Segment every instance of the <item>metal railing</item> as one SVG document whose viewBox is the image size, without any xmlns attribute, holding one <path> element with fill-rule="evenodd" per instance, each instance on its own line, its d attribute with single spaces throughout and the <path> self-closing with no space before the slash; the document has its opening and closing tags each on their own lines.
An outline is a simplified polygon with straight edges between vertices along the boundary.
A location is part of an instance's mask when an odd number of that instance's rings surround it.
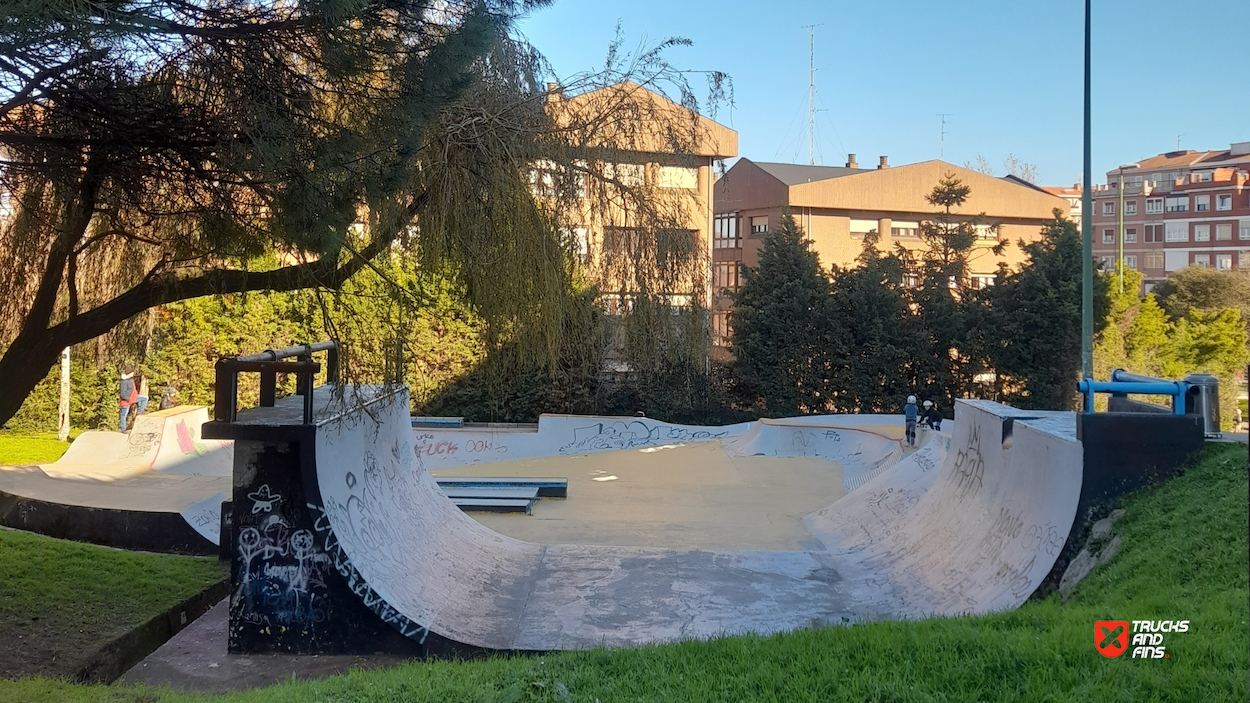
<svg viewBox="0 0 1250 703">
<path fill-rule="evenodd" d="M 312 354 L 326 351 L 327 383 L 338 383 L 340 344 L 337 339 L 264 352 L 247 356 L 220 358 L 215 365 L 215 397 L 214 420 L 220 422 L 233 422 L 237 421 L 238 374 L 243 371 L 260 373 L 260 407 L 274 407 L 276 399 L 278 373 L 294 373 L 297 381 L 296 394 L 303 396 L 303 424 L 311 424 L 313 413 L 313 388 L 315 375 L 321 371 L 321 364 L 312 360 Z M 282 361 L 293 357 L 296 361 Z"/>
</svg>

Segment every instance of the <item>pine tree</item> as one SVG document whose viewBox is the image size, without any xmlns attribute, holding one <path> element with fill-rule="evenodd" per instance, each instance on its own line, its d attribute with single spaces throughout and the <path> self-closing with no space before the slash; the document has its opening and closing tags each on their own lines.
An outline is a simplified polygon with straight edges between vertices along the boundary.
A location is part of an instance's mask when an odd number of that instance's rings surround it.
<svg viewBox="0 0 1250 703">
<path fill-rule="evenodd" d="M 913 391 L 911 366 L 917 345 L 908 328 L 909 313 L 908 304 L 902 292 L 904 264 L 896 255 L 883 256 L 877 247 L 879 236 L 873 231 L 865 235 L 856 268 L 834 269 L 833 315 L 835 328 L 844 330 L 845 341 L 841 367 L 835 374 L 835 404 L 839 411 L 864 413 L 883 412 L 899 412 L 908 394 Z"/>
<path fill-rule="evenodd" d="M 776 417 L 825 411 L 830 405 L 829 384 L 832 359 L 837 355 L 841 337 L 831 324 L 829 313 L 830 282 L 799 226 L 788 211 L 764 239 L 758 266 L 743 270 L 745 282 L 736 295 L 732 326 L 732 349 L 735 356 L 734 367 L 742 391 L 750 399 L 762 403 L 765 414 Z"/>
<path fill-rule="evenodd" d="M 983 297 L 989 309 L 984 318 L 987 354 L 998 375 L 1004 399 L 1020 407 L 1042 409 L 1073 409 L 1076 403 L 1076 388 L 1081 366 L 1081 236 L 1077 226 L 1056 212 L 1056 218 L 1045 226 L 1040 241 L 1020 244 L 1028 259 L 1018 272 L 1001 272 L 996 283 Z M 1105 280 L 1098 276 L 1095 291 L 1096 311 L 1107 309 Z"/>
</svg>

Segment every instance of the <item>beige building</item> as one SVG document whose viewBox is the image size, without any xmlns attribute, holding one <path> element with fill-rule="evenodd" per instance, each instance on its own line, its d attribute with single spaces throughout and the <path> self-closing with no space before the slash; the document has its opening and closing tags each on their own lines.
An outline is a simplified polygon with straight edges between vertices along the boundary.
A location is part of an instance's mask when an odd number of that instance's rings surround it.
<svg viewBox="0 0 1250 703">
<path fill-rule="evenodd" d="M 644 193 L 655 212 L 645 221 L 638 214 L 637 200 L 611 193 L 613 186 L 596 177 L 586 176 L 581 220 L 573 227 L 584 261 L 604 285 L 603 303 L 609 312 L 619 312 L 628 307 L 636 291 L 621 272 L 626 260 L 648 250 L 648 243 L 667 236 L 690 240 L 698 255 L 691 261 L 698 271 L 669 290 L 657 291 L 681 307 L 697 301 L 706 309 L 711 303 L 712 291 L 706 268 L 712 254 L 712 242 L 714 167 L 718 161 L 737 156 L 737 132 L 696 113 L 656 92 L 628 81 L 568 98 L 551 85 L 549 107 L 567 123 L 579 125 L 568 138 L 599 160 L 594 171 L 636 190 L 635 198 Z M 599 119 L 598 115 L 611 115 L 610 119 Z"/>
<path fill-rule="evenodd" d="M 823 266 L 852 266 L 862 249 L 864 234 L 874 230 L 882 234 L 880 245 L 886 251 L 899 244 L 911 250 L 924 247 L 918 236 L 919 222 L 933 217 L 936 208 L 924 199 L 944 176 L 953 175 L 972 188 L 967 202 L 955 214 L 961 219 L 984 215 L 979 231 L 981 236 L 971 260 L 972 286 L 979 287 L 991 283 L 1001 261 L 1017 268 L 1025 257 L 1016 242 L 1037 240 L 1044 223 L 1053 219 L 1055 209 L 1069 213 L 1069 201 L 1026 183 L 989 176 L 938 160 L 893 167 L 882 156 L 876 168 L 860 169 L 852 154 L 845 167 L 808 166 L 740 160 L 717 182 L 714 196 L 713 285 L 716 292 L 713 309 L 713 344 L 724 345 L 732 303 L 728 294 L 739 287 L 739 265 L 756 266 L 763 238 L 788 207 L 813 244 Z M 991 250 L 1001 239 L 1010 242 L 1001 257 Z"/>
</svg>

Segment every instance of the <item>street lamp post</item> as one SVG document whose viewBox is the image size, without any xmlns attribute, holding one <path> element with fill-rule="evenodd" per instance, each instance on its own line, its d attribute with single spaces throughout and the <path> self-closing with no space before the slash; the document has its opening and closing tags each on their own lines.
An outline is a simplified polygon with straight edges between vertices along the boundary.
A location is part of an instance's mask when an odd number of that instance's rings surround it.
<svg viewBox="0 0 1250 703">
<path fill-rule="evenodd" d="M 1124 171 L 1139 168 L 1138 164 L 1122 164 L 1118 170 L 1118 182 L 1117 186 L 1119 202 L 1117 212 L 1117 262 L 1119 291 L 1122 295 L 1124 289 L 1124 186 L 1123 175 Z"/>
<path fill-rule="evenodd" d="M 1081 353 L 1083 378 L 1093 378 L 1093 307 L 1092 222 L 1093 216 L 1092 193 L 1091 128 L 1091 76 L 1090 72 L 1091 54 L 1091 0 L 1085 0 L 1084 85 L 1084 124 L 1082 248 L 1082 302 Z"/>
</svg>

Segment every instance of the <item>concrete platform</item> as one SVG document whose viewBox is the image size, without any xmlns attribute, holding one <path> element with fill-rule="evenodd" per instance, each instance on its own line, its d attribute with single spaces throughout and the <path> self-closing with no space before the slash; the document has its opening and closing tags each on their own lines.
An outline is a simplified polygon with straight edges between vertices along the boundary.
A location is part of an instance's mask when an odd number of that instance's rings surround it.
<svg viewBox="0 0 1250 703">
<path fill-rule="evenodd" d="M 381 654 L 365 655 L 233 655 L 226 652 L 228 600 L 223 600 L 122 676 L 117 683 L 169 687 L 176 690 L 206 693 L 227 693 L 269 686 L 293 679 L 313 680 L 346 673 L 354 669 L 372 669 L 398 665 L 408 660 L 403 657 Z"/>
</svg>

